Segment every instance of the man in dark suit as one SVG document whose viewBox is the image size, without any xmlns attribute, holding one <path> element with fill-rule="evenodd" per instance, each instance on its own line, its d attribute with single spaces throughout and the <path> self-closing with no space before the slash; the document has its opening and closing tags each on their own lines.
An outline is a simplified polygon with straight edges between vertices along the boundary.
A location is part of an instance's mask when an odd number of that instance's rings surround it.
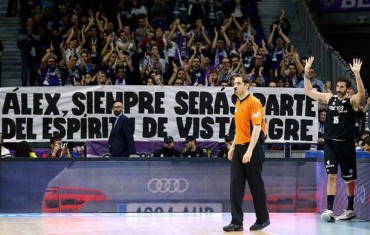
<svg viewBox="0 0 370 235">
<path fill-rule="evenodd" d="M 127 116 L 123 115 L 123 103 L 119 101 L 115 101 L 113 105 L 113 110 L 115 117 L 116 115 L 116 120 L 113 127 L 109 137 L 108 142 L 110 153 L 112 157 L 136 157 L 136 149 L 133 135 L 134 131 L 132 126 Z"/>
</svg>

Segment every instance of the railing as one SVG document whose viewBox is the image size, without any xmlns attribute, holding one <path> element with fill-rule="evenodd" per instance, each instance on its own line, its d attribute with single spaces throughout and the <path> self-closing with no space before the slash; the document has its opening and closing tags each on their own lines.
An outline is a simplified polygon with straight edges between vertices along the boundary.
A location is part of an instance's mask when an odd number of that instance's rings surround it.
<svg viewBox="0 0 370 235">
<path fill-rule="evenodd" d="M 339 77 L 344 75 L 350 77 L 352 81 L 354 78 L 351 72 L 350 68 L 345 60 L 341 56 L 339 52 L 335 50 L 332 46 L 327 43 L 318 28 L 313 19 L 306 1 L 297 1 L 298 17 L 302 33 L 307 45 L 311 50 L 312 54 L 315 58 L 314 67 L 317 71 L 322 81 L 331 81 L 334 85 L 335 80 Z M 354 81 L 352 84 L 356 84 Z"/>
</svg>

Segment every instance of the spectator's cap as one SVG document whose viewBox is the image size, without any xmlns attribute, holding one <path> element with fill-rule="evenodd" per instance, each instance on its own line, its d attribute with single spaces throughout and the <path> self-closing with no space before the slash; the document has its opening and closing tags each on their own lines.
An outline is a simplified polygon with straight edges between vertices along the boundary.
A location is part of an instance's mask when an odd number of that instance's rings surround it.
<svg viewBox="0 0 370 235">
<path fill-rule="evenodd" d="M 184 143 L 188 143 L 190 141 L 196 141 L 196 138 L 193 136 L 187 136 L 184 142 Z"/>
<path fill-rule="evenodd" d="M 225 136 L 225 141 L 231 141 L 234 139 L 228 134 L 226 135 Z"/>
<path fill-rule="evenodd" d="M 174 142 L 174 140 L 172 136 L 166 136 L 164 139 L 164 141 L 165 143 L 170 142 Z"/>
</svg>

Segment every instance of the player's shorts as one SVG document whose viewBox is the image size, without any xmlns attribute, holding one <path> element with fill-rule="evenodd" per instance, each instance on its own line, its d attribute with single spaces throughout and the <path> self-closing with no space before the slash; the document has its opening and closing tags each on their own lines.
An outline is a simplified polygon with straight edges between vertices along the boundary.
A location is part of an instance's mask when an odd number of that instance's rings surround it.
<svg viewBox="0 0 370 235">
<path fill-rule="evenodd" d="M 341 176 L 344 181 L 349 181 L 357 179 L 356 157 L 355 144 L 354 140 L 347 140 L 341 141 L 331 140 L 325 139 L 324 150 L 324 162 L 327 174 L 337 174 L 339 164 L 341 171 Z"/>
</svg>

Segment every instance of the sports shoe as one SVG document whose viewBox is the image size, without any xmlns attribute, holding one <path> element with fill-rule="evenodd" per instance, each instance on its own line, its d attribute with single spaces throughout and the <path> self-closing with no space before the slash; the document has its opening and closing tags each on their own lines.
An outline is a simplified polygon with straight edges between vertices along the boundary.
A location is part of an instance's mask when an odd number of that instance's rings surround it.
<svg viewBox="0 0 370 235">
<path fill-rule="evenodd" d="M 236 231 L 243 231 L 243 226 L 241 225 L 230 224 L 227 226 L 223 227 L 223 230 L 227 232 Z"/>
<path fill-rule="evenodd" d="M 344 210 L 344 211 L 341 215 L 336 218 L 338 220 L 350 220 L 356 217 L 356 215 L 353 210 Z"/>
<path fill-rule="evenodd" d="M 250 227 L 250 229 L 251 231 L 256 230 L 261 230 L 269 225 L 270 225 L 270 221 L 268 218 L 268 220 L 262 223 L 257 223 L 257 222 Z"/>
<path fill-rule="evenodd" d="M 325 210 L 321 215 L 321 219 L 322 219 L 328 222 L 334 222 L 335 220 L 334 214 L 332 210 Z"/>
</svg>

